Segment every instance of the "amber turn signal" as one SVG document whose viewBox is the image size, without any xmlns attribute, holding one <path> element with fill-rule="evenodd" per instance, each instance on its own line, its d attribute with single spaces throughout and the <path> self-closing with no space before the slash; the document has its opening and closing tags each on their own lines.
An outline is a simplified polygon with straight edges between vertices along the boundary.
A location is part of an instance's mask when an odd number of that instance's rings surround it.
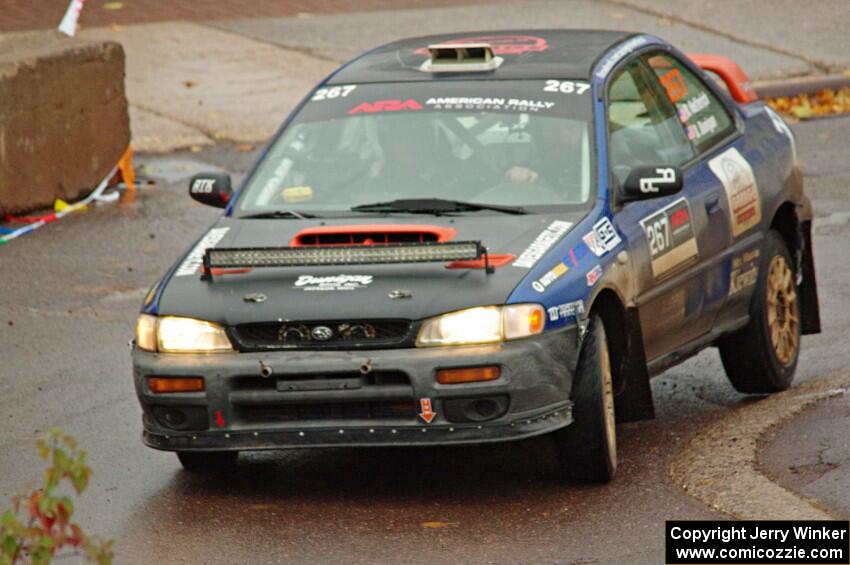
<svg viewBox="0 0 850 565">
<path fill-rule="evenodd" d="M 155 394 L 190 392 L 203 392 L 205 387 L 203 378 L 197 377 L 152 377 L 148 379 L 148 385 L 151 392 Z"/>
<path fill-rule="evenodd" d="M 443 369 L 437 371 L 437 381 L 441 384 L 454 384 L 494 380 L 500 377 L 501 371 L 499 366 L 487 366 L 483 367 L 466 368 L 452 369 Z"/>
</svg>

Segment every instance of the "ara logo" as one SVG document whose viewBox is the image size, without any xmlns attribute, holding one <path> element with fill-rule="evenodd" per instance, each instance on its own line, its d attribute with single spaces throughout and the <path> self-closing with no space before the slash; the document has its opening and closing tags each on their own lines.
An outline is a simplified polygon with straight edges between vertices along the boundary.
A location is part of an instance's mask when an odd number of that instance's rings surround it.
<svg viewBox="0 0 850 565">
<path fill-rule="evenodd" d="M 372 103 L 366 102 L 360 104 L 349 111 L 348 114 L 353 115 L 361 113 L 393 112 L 407 110 L 422 110 L 422 105 L 415 100 L 411 99 L 403 100 L 396 99 L 394 100 L 380 100 Z"/>
</svg>

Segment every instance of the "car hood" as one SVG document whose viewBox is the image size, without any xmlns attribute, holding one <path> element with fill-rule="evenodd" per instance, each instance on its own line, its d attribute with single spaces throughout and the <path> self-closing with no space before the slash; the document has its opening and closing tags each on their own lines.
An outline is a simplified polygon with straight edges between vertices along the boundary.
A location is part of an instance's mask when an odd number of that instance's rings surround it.
<svg viewBox="0 0 850 565">
<path fill-rule="evenodd" d="M 287 246 L 300 231 L 318 226 L 380 226 L 401 223 L 397 215 L 391 219 L 349 218 L 335 220 L 255 219 L 221 218 L 178 262 L 170 278 L 166 279 L 153 310 L 162 315 L 188 316 L 230 325 L 260 321 L 398 318 L 417 320 L 462 308 L 503 303 L 531 269 L 506 263 L 488 275 L 481 269 L 448 269 L 444 263 L 267 268 L 255 268 L 250 273 L 217 275 L 211 280 L 201 280 L 199 260 L 205 247 L 262 247 Z M 479 241 L 493 254 L 510 254 L 520 257 L 530 249 L 544 251 L 580 220 L 584 213 L 566 213 L 554 215 L 485 215 L 445 217 L 417 216 L 406 223 L 455 229 L 454 241 Z"/>
</svg>

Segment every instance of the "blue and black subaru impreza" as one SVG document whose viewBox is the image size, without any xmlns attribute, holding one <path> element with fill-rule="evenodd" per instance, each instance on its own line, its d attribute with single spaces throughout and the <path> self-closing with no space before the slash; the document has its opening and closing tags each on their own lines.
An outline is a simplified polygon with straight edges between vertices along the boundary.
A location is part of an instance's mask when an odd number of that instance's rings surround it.
<svg viewBox="0 0 850 565">
<path fill-rule="evenodd" d="M 729 379 L 740 392 L 764 394 L 788 388 L 795 372 L 802 334 L 819 332 L 820 324 L 811 242 L 811 206 L 803 191 L 793 135 L 781 118 L 754 97 L 739 66 L 719 56 L 686 56 L 655 36 L 609 31 L 536 30 L 488 32 L 409 39 L 380 47 L 347 63 L 318 85 L 289 117 L 237 191 L 224 174 L 197 175 L 189 188 L 193 198 L 226 211 L 149 292 L 138 320 L 133 352 L 135 386 L 143 409 L 144 443 L 154 448 L 175 451 L 187 470 L 213 470 L 235 461 L 239 451 L 293 447 L 461 444 L 516 440 L 549 433 L 557 446 L 564 479 L 609 481 L 617 466 L 615 421 L 653 417 L 649 378 L 709 346 L 718 346 Z"/>
</svg>

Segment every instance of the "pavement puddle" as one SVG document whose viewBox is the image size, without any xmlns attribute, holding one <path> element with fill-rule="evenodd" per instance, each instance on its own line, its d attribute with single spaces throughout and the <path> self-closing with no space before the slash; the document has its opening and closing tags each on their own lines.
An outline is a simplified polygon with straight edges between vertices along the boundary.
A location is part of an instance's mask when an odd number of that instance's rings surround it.
<svg viewBox="0 0 850 565">
<path fill-rule="evenodd" d="M 759 399 L 732 411 L 708 429 L 693 436 L 680 453 L 671 460 L 669 470 L 672 479 L 690 495 L 719 511 L 740 519 L 790 519 L 826 520 L 834 518 L 813 500 L 809 500 L 772 481 L 760 471 L 758 459 L 760 440 L 768 432 L 819 401 L 848 393 L 850 389 L 850 373 L 843 373 L 812 382 L 807 382 L 781 393 Z"/>
</svg>

